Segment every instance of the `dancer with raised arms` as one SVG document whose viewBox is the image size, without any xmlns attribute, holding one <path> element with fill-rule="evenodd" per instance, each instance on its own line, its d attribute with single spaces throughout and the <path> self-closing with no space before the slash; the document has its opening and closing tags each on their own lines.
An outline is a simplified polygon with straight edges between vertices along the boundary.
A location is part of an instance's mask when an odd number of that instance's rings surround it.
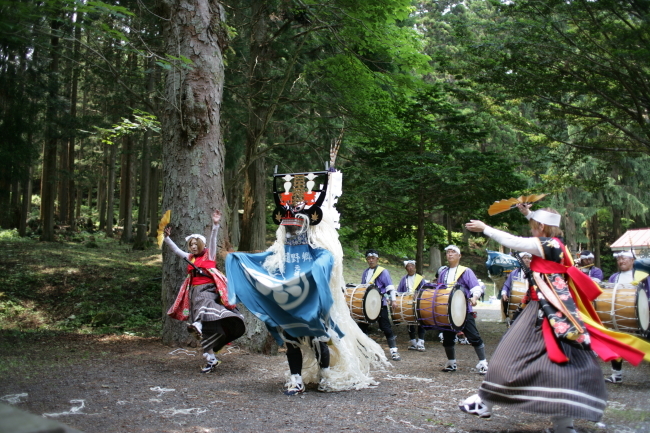
<svg viewBox="0 0 650 433">
<path fill-rule="evenodd" d="M 494 404 L 527 412 L 551 416 L 554 424 L 554 433 L 574 433 L 573 418 L 579 418 L 597 422 L 602 417 L 607 397 L 601 369 L 593 355 L 592 350 L 605 360 L 623 357 L 636 365 L 645 357 L 650 360 L 650 352 L 643 354 L 649 346 L 631 336 L 606 330 L 600 323 L 591 303 L 601 292 L 598 286 L 586 275 L 574 266 L 571 257 L 561 240 L 560 215 L 554 209 L 548 208 L 531 212 L 529 204 L 521 203 L 516 205 L 529 221 L 533 238 L 517 237 L 493 228 L 478 220 L 473 220 L 465 225 L 468 230 L 483 233 L 506 247 L 533 254 L 531 270 L 527 270 L 529 277 L 528 305 L 502 338 L 491 359 L 491 367 L 477 393 L 459 404 L 463 412 L 489 419 Z"/>
</svg>

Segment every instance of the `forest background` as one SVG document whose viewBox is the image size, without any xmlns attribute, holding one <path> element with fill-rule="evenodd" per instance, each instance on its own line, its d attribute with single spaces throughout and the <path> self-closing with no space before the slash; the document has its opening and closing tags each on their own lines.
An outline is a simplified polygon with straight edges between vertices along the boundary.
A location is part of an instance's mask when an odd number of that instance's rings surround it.
<svg viewBox="0 0 650 433">
<path fill-rule="evenodd" d="M 173 232 L 178 245 L 186 233 L 206 232 L 212 208 L 222 209 L 226 215 L 220 234 L 221 250 L 263 251 L 273 237 L 271 173 L 324 170 L 332 144 L 341 144 L 336 165 L 344 174 L 340 235 L 347 257 L 361 257 L 360 252 L 372 246 L 391 259 L 416 258 L 420 273 L 426 263 L 433 270 L 440 264 L 440 248 L 452 242 L 479 256 L 498 247 L 464 231 L 463 224 L 472 217 L 517 234 L 527 234 L 527 227 L 515 211 L 488 218 L 486 209 L 493 201 L 530 193 L 549 193 L 539 206 L 551 206 L 561 211 L 566 242 L 571 250 L 590 249 L 607 275 L 616 270 L 608 246 L 628 228 L 645 227 L 650 202 L 648 165 L 650 148 L 650 1 L 417 1 L 283 1 L 133 0 L 120 1 L 0 0 L 0 224 L 2 236 L 102 246 L 112 238 L 134 251 L 153 251 L 161 212 L 171 208 Z M 162 305 L 170 304 L 183 271 L 174 255 L 163 254 Z M 186 337 L 182 326 L 166 320 L 163 339 L 169 343 Z M 11 289 L 0 300 L 5 307 L 19 303 Z"/>
</svg>

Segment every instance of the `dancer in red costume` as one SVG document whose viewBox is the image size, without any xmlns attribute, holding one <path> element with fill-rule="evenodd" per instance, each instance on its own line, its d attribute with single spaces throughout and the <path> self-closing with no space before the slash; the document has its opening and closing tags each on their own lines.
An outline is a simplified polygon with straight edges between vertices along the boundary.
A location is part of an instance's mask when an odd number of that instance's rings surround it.
<svg viewBox="0 0 650 433">
<path fill-rule="evenodd" d="M 650 359 L 650 346 L 631 336 L 607 330 L 602 326 L 590 302 L 600 294 L 600 289 L 589 277 L 573 266 L 571 258 L 561 240 L 560 216 L 555 210 L 548 208 L 531 212 L 528 204 L 519 204 L 518 209 L 529 219 L 533 237 L 527 238 L 517 237 L 493 228 L 480 221 L 473 220 L 466 224 L 467 230 L 481 232 L 507 247 L 533 254 L 531 269 L 528 273 L 529 290 L 525 300 L 527 306 L 505 335 L 494 352 L 490 368 L 477 394 L 468 398 L 459 405 L 462 411 L 484 418 L 491 417 L 492 406 L 496 404 L 530 413 L 549 415 L 553 419 L 554 433 L 574 433 L 573 418 L 580 418 L 596 422 L 600 420 L 607 402 L 607 397 L 602 373 L 593 351 L 605 361 L 621 357 L 636 365 L 645 358 Z"/>
</svg>

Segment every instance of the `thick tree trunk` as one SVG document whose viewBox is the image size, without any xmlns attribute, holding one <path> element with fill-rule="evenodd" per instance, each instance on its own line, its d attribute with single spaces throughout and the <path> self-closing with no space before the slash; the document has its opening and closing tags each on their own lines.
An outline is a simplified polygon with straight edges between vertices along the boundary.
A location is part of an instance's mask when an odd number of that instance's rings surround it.
<svg viewBox="0 0 650 433">
<path fill-rule="evenodd" d="M 57 174 L 58 172 L 57 193 L 57 205 L 56 214 L 60 223 L 64 225 L 68 224 L 67 215 L 67 209 L 69 201 L 69 192 L 68 187 L 69 180 L 68 157 L 68 151 L 69 143 L 64 133 L 64 137 L 59 142 L 58 158 L 59 160 Z"/>
<path fill-rule="evenodd" d="M 429 275 L 427 275 L 427 279 L 431 280 L 434 278 L 437 271 L 442 265 L 441 252 L 438 245 L 431 245 L 430 248 Z"/>
<path fill-rule="evenodd" d="M 189 58 L 193 63 L 192 68 L 176 67 L 169 71 L 166 81 L 166 95 L 168 102 L 162 117 L 163 145 L 163 209 L 171 209 L 172 239 L 179 245 L 183 245 L 185 236 L 192 233 L 208 234 L 211 226 L 211 212 L 215 209 L 226 209 L 223 178 L 224 144 L 221 136 L 220 111 L 223 93 L 224 68 L 221 48 L 225 42 L 222 38 L 225 21 L 224 8 L 215 0 L 167 0 L 163 2 L 168 19 L 165 23 L 164 32 L 166 52 Z M 168 317 L 165 313 L 174 300 L 185 274 L 185 266 L 180 258 L 164 247 L 162 288 L 163 342 L 172 345 L 184 344 L 190 341 L 185 324 Z M 227 237 L 227 221 L 221 228 L 219 235 L 220 240 Z"/>
<path fill-rule="evenodd" d="M 58 133 L 56 124 L 57 110 L 57 102 L 59 87 L 58 68 L 59 70 L 59 41 L 58 32 L 62 22 L 54 19 L 51 24 L 51 29 L 52 35 L 50 41 L 50 49 L 51 57 L 49 70 L 48 87 L 48 95 L 46 117 L 46 126 L 44 146 L 42 176 L 41 204 L 43 217 L 42 220 L 43 229 L 41 237 L 42 241 L 54 241 L 55 204 L 57 169 L 56 159 L 57 153 Z"/>
<path fill-rule="evenodd" d="M 266 185 L 265 162 L 263 158 L 258 158 L 253 160 L 248 166 L 245 177 L 243 205 L 243 215 L 240 240 L 239 249 L 243 251 L 258 251 L 266 249 Z M 256 157 L 252 155 L 257 152 L 257 146 L 247 141 L 247 155 L 252 159 Z"/>
</svg>

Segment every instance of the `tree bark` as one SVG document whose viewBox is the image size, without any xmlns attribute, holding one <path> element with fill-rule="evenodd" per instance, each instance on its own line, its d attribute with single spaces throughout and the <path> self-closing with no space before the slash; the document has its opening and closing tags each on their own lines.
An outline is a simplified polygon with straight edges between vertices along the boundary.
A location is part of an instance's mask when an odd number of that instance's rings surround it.
<svg viewBox="0 0 650 433">
<path fill-rule="evenodd" d="M 188 58 L 193 62 L 192 68 L 174 67 L 167 73 L 165 89 L 167 101 L 162 118 L 163 144 L 163 209 L 171 209 L 172 239 L 179 245 L 183 245 L 185 236 L 192 233 L 208 234 L 211 226 L 211 212 L 215 209 L 226 209 L 223 178 L 224 146 L 221 134 L 220 121 L 220 111 L 223 93 L 224 71 L 222 52 L 225 18 L 225 12 L 221 4 L 213 0 L 165 0 L 163 4 L 165 16 L 169 17 L 164 26 L 164 36 L 167 53 Z M 185 324 L 168 317 L 165 313 L 174 300 L 185 274 L 185 266 L 177 256 L 164 247 L 162 288 L 163 342 L 170 345 L 186 344 L 189 340 Z M 219 235 L 220 240 L 227 237 L 227 220 L 221 227 Z"/>
<path fill-rule="evenodd" d="M 108 178 L 106 182 L 106 207 L 105 232 L 107 237 L 113 237 L 114 215 L 115 180 L 116 164 L 116 145 L 114 144 L 109 145 L 108 166 L 107 168 L 108 172 Z"/>
<path fill-rule="evenodd" d="M 599 225 L 598 214 L 596 213 L 588 220 L 588 230 L 589 248 L 593 253 L 595 257 L 594 262 L 595 267 L 601 267 L 600 262 L 600 250 L 599 229 Z"/>
<path fill-rule="evenodd" d="M 246 127 L 246 140 L 244 184 L 243 213 L 239 249 L 245 251 L 256 251 L 265 249 L 266 243 L 266 171 L 265 158 L 259 155 L 260 142 L 265 132 L 269 114 L 268 109 L 263 102 L 263 93 L 268 74 L 267 55 L 267 16 L 266 12 L 267 2 L 260 0 L 252 0 L 251 8 L 250 61 L 248 75 L 248 121 Z"/>
<path fill-rule="evenodd" d="M 123 192 L 122 197 L 124 203 L 120 204 L 124 207 L 123 222 L 123 229 L 121 237 L 121 242 L 130 243 L 132 239 L 132 228 L 133 190 L 134 179 L 133 166 L 134 156 L 133 135 L 126 135 L 124 142 L 124 163 L 125 161 L 124 174 L 121 184 Z"/>
<path fill-rule="evenodd" d="M 22 184 L 22 194 L 21 211 L 21 215 L 19 227 L 19 235 L 22 237 L 26 236 L 27 220 L 29 213 L 29 205 L 31 202 L 31 188 L 32 184 L 31 179 L 32 168 L 30 167 L 27 174 L 23 179 Z"/>
<path fill-rule="evenodd" d="M 43 229 L 41 237 L 41 241 L 54 241 L 55 204 L 56 186 L 56 172 L 57 166 L 56 159 L 57 153 L 58 133 L 56 124 L 57 110 L 57 101 L 59 89 L 59 38 L 58 33 L 61 23 L 58 19 L 54 19 L 51 24 L 50 53 L 50 62 L 48 82 L 48 95 L 46 115 L 46 126 L 43 157 L 41 202 L 42 210 L 42 221 Z"/>
<path fill-rule="evenodd" d="M 152 134 L 151 130 L 147 130 L 143 136 L 142 149 L 142 155 L 140 181 L 140 196 L 138 210 L 138 216 L 136 234 L 134 242 L 133 249 L 138 250 L 144 250 L 147 246 L 147 221 L 149 214 L 150 174 L 150 159 L 149 140 Z M 149 61 L 149 73 L 147 83 L 147 91 L 150 96 L 154 89 L 154 83 L 155 75 L 153 72 L 155 68 L 155 62 L 153 58 Z"/>
<path fill-rule="evenodd" d="M 564 217 L 564 232 L 566 245 L 570 252 L 574 253 L 578 252 L 577 239 L 577 230 L 575 220 L 572 215 L 575 208 L 575 196 L 573 186 L 566 189 L 567 198 L 566 211 Z"/>
<path fill-rule="evenodd" d="M 75 189 L 75 180 L 74 171 L 76 135 L 76 129 L 74 129 L 76 123 L 78 92 L 79 70 L 78 60 L 79 60 L 81 45 L 81 25 L 83 13 L 78 11 L 76 21 L 78 24 L 75 28 L 74 34 L 73 55 L 73 60 L 72 65 L 73 69 L 71 85 L 70 100 L 70 121 L 73 126 L 73 130 L 69 139 L 67 152 L 68 160 L 67 164 L 68 168 L 68 195 L 69 199 L 67 211 L 67 221 L 74 227 L 76 224 L 75 212 L 77 216 L 80 212 L 80 208 L 74 205 L 79 202 L 81 195 Z"/>
<path fill-rule="evenodd" d="M 157 228 L 159 219 L 158 208 L 160 188 L 161 169 L 154 167 L 150 167 L 150 173 L 149 212 L 150 216 L 149 218 L 150 224 L 149 237 L 157 237 Z"/>
</svg>

